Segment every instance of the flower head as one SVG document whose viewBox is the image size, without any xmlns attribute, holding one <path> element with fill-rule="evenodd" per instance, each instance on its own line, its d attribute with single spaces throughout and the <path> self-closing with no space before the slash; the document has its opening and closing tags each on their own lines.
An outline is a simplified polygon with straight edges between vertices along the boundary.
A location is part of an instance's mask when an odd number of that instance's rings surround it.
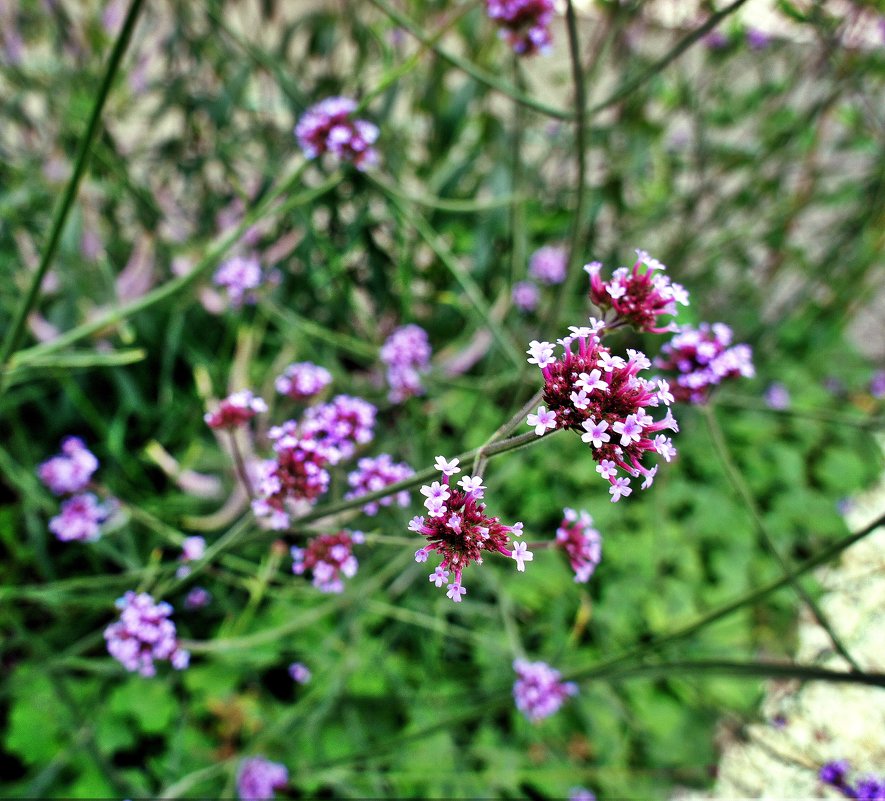
<svg viewBox="0 0 885 801">
<path fill-rule="evenodd" d="M 275 385 L 277 392 L 295 400 L 302 401 L 314 398 L 330 385 L 333 378 L 327 369 L 309 362 L 291 363 L 276 380 Z"/>
<path fill-rule="evenodd" d="M 293 571 L 297 576 L 311 572 L 313 585 L 323 592 L 332 593 L 342 593 L 344 588 L 342 577 L 351 578 L 357 571 L 358 563 L 352 552 L 352 545 L 358 538 L 353 534 L 343 531 L 336 534 L 328 534 L 317 536 L 310 541 L 305 549 L 292 546 L 291 553 L 293 560 Z"/>
<path fill-rule="evenodd" d="M 373 437 L 377 408 L 370 403 L 360 398 L 346 395 L 338 395 L 329 403 L 317 405 L 306 410 L 299 428 L 303 435 L 315 441 L 329 452 L 329 461 L 334 464 L 343 459 L 348 459 L 355 455 L 357 447 L 370 443 Z"/>
<path fill-rule="evenodd" d="M 532 55 L 536 53 L 544 53 L 550 50 L 552 39 L 549 28 L 554 12 L 554 0 L 486 0 L 487 13 L 490 18 L 499 24 L 501 37 L 511 46 L 514 52 L 520 55 Z"/>
<path fill-rule="evenodd" d="M 312 676 L 311 671 L 303 664 L 298 662 L 294 662 L 289 665 L 288 671 L 293 681 L 299 684 L 305 684 L 309 682 Z"/>
<path fill-rule="evenodd" d="M 128 670 L 149 677 L 155 675 L 155 660 L 169 661 L 175 669 L 185 669 L 189 662 L 189 653 L 181 648 L 177 638 L 175 625 L 169 618 L 173 608 L 166 602 L 157 603 L 148 593 L 136 593 L 129 591 L 115 603 L 120 612 L 120 619 L 107 627 L 104 633 L 109 653 Z"/>
<path fill-rule="evenodd" d="M 96 541 L 101 535 L 101 524 L 112 514 L 109 506 L 100 503 L 95 495 L 91 493 L 81 493 L 62 502 L 60 514 L 49 521 L 49 529 L 60 541 Z"/>
<path fill-rule="evenodd" d="M 511 296 L 513 304 L 516 308 L 524 312 L 529 312 L 534 311 L 537 306 L 540 299 L 540 292 L 536 284 L 529 281 L 522 281 L 514 283 Z"/>
<path fill-rule="evenodd" d="M 378 140 L 379 128 L 366 120 L 353 118 L 358 106 L 355 100 L 343 97 L 329 97 L 309 108 L 300 119 L 294 131 L 304 155 L 311 160 L 328 153 L 339 161 L 352 163 L 357 169 L 362 170 L 375 165 L 378 160 L 377 152 L 372 146 Z"/>
<path fill-rule="evenodd" d="M 538 414 L 529 414 L 526 421 L 528 425 L 534 427 L 536 436 L 542 436 L 547 430 L 556 428 L 556 413 L 548 410 L 543 406 L 538 406 Z"/>
<path fill-rule="evenodd" d="M 232 308 L 237 309 L 246 304 L 251 305 L 256 303 L 258 298 L 258 290 L 263 286 L 278 283 L 280 277 L 278 272 L 271 270 L 266 272 L 262 267 L 256 255 L 249 256 L 234 256 L 222 263 L 213 276 L 213 282 L 224 289 L 227 293 Z"/>
<path fill-rule="evenodd" d="M 420 379 L 421 374 L 426 373 L 430 368 L 430 360 L 432 352 L 427 333 L 419 326 L 411 324 L 396 329 L 385 342 L 380 351 L 380 357 L 387 367 L 387 382 L 390 387 L 389 398 L 393 403 L 399 403 L 412 396 L 421 395 L 425 392 Z"/>
<path fill-rule="evenodd" d="M 518 658 L 513 664 L 517 677 L 513 690 L 517 709 L 533 722 L 537 722 L 557 712 L 563 703 L 568 697 L 577 693 L 577 685 L 570 682 L 562 683 L 560 673 L 543 662 L 529 662 Z"/>
<path fill-rule="evenodd" d="M 345 495 L 346 499 L 356 498 L 376 491 L 414 475 L 414 471 L 407 463 L 394 463 L 391 456 L 386 453 L 373 458 L 360 458 L 357 463 L 357 469 L 348 475 L 348 482 L 352 489 Z M 407 507 L 410 501 L 410 496 L 408 490 L 403 490 L 398 493 L 386 496 L 363 506 L 363 511 L 371 517 L 376 514 L 380 506 L 390 506 L 395 502 L 401 507 Z"/>
<path fill-rule="evenodd" d="M 657 317 L 665 315 L 676 315 L 677 304 L 689 305 L 688 294 L 682 286 L 673 282 L 664 274 L 665 266 L 642 250 L 637 250 L 637 259 L 631 269 L 621 267 L 615 270 L 610 280 L 606 282 L 601 279 L 601 265 L 596 261 L 584 267 L 590 278 L 590 300 L 602 309 L 610 310 L 615 314 L 610 324 L 629 324 L 641 332 L 662 333 L 673 329 L 671 325 L 661 325 Z"/>
<path fill-rule="evenodd" d="M 87 449 L 83 440 L 77 437 L 66 437 L 61 444 L 61 453 L 42 463 L 36 471 L 40 481 L 56 495 L 72 494 L 79 492 L 88 485 L 92 475 L 97 469 L 99 465 L 97 458 Z"/>
<path fill-rule="evenodd" d="M 259 756 L 243 759 L 237 771 L 237 790 L 239 797 L 243 801 L 268 801 L 274 798 L 276 790 L 283 789 L 288 782 L 288 770 L 284 765 L 267 760 Z"/>
<path fill-rule="evenodd" d="M 517 570 L 524 571 L 524 563 L 533 559 L 523 542 L 515 542 L 510 550 L 510 536 L 517 537 L 522 535 L 522 525 L 504 526 L 497 517 L 490 517 L 482 500 L 483 490 L 480 477 L 463 476 L 458 486 L 451 486 L 450 479 L 455 461 L 449 462 L 442 455 L 436 459 L 436 466 L 446 468 L 442 473 L 441 480 L 422 487 L 420 491 L 425 497 L 426 516 L 414 517 L 409 526 L 409 530 L 424 536 L 428 542 L 416 553 L 416 560 L 424 562 L 429 552 L 436 552 L 441 558 L 440 564 L 430 576 L 430 581 L 438 586 L 447 586 L 449 598 L 458 603 L 467 591 L 462 584 L 462 572 L 472 563 L 480 564 L 485 554 L 495 552 L 517 561 Z"/>
<path fill-rule="evenodd" d="M 593 526 L 593 519 L 585 510 L 577 511 L 566 507 L 562 521 L 556 532 L 556 544 L 564 550 L 575 573 L 575 582 L 587 583 L 601 560 L 601 535 Z"/>
<path fill-rule="evenodd" d="M 211 429 L 234 429 L 244 425 L 259 413 L 267 412 L 267 405 L 263 399 L 254 395 L 250 390 L 243 390 L 235 393 L 220 401 L 217 409 L 204 415 L 205 422 Z"/>
<path fill-rule="evenodd" d="M 663 346 L 654 366 L 660 369 L 677 372 L 676 382 L 672 389 L 672 394 L 677 401 L 686 401 L 696 404 L 704 403 L 708 397 L 710 389 L 724 380 L 741 376 L 752 377 L 755 373 L 752 361 L 752 350 L 745 344 L 731 345 L 733 334 L 729 327 L 721 323 L 713 324 L 701 323 L 697 328 L 682 326 L 669 342 Z"/>
<path fill-rule="evenodd" d="M 565 280 L 568 266 L 568 253 L 563 247 L 546 246 L 537 250 L 531 255 L 529 263 L 529 274 L 539 282 L 551 285 L 560 284 Z"/>
</svg>

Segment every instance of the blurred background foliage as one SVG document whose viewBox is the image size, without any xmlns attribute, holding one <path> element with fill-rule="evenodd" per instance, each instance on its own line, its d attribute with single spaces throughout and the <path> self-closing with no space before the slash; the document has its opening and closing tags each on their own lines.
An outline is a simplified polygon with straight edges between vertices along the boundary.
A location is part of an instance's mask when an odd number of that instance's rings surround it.
<svg viewBox="0 0 885 801">
<path fill-rule="evenodd" d="M 753 48 L 742 8 L 719 21 L 724 43 L 698 37 L 679 58 L 667 58 L 716 10 L 707 3 L 683 26 L 661 26 L 654 3 L 596 2 L 579 17 L 578 38 L 587 87 L 585 202 L 578 221 L 575 105 L 563 16 L 556 17 L 552 55 L 518 62 L 498 38 L 480 2 L 377 1 L 359 3 L 165 2 L 146 4 L 107 104 L 88 170 L 0 404 L 0 540 L 3 550 L 0 774 L 6 796 L 231 796 L 238 759 L 257 753 L 288 765 L 295 797 L 561 797 L 580 784 L 602 797 L 662 797 L 675 785 L 704 786 L 715 761 L 713 733 L 717 719 L 753 720 L 761 682 L 689 672 L 623 681 L 587 679 L 559 715 L 533 727 L 512 706 L 513 657 L 543 658 L 569 675 L 646 644 L 782 575 L 727 470 L 731 463 L 749 490 L 765 530 L 788 563 L 794 566 L 847 535 L 838 504 L 877 477 L 883 464 L 873 436 L 883 408 L 868 384 L 885 357 L 875 297 L 882 291 L 884 54 L 873 4 L 782 2 L 767 44 Z M 693 294 L 682 322 L 723 321 L 754 349 L 758 378 L 722 389 L 709 410 L 680 408 L 679 461 L 662 469 L 653 490 L 612 505 L 585 446 L 568 435 L 491 461 L 486 477 L 490 508 L 506 521 L 523 520 L 532 540 L 552 538 L 565 506 L 588 509 L 604 537 L 603 561 L 589 585 L 577 585 L 560 554 L 540 552 L 524 576 L 493 562 L 475 571 L 468 601 L 457 607 L 429 586 L 405 527 L 413 508 L 318 521 L 318 531 L 345 524 L 367 531 L 358 573 L 341 596 L 325 596 L 291 573 L 284 538 L 260 532 L 249 517 L 203 532 L 210 543 L 239 541 L 184 582 L 173 580 L 181 539 L 225 500 L 188 495 L 157 465 L 157 444 L 185 468 L 222 476 L 226 497 L 234 483 L 229 461 L 201 419 L 208 398 L 248 385 L 271 400 L 273 379 L 290 360 L 310 360 L 333 371 L 336 391 L 364 396 L 382 407 L 370 454 L 386 452 L 419 468 L 483 443 L 539 386 L 523 354 L 529 339 L 555 339 L 591 312 L 581 274 L 561 293 L 547 287 L 537 315 L 512 309 L 509 296 L 533 249 L 575 237 L 577 262 L 628 263 L 636 246 L 652 251 Z M 3 4 L 3 64 L 0 70 L 0 322 L 6 327 L 31 280 L 126 5 L 35 1 Z M 101 461 L 100 480 L 123 505 L 116 527 L 95 544 L 58 543 L 46 529 L 57 505 L 33 474 L 67 433 L 82 436 Z M 102 635 L 118 595 L 135 587 L 166 595 L 195 657 L 187 672 L 129 677 L 105 651 Z M 799 601 L 787 586 L 636 660 L 788 658 Z M 306 107 L 333 93 L 356 97 L 380 130 L 381 167 L 365 173 L 304 163 L 291 129 Z M 377 350 L 393 328 L 410 321 L 426 328 L 436 354 L 426 396 L 395 407 L 386 402 Z M 249 246 L 282 280 L 257 306 L 226 311 L 210 286 L 211 274 L 226 254 Z M 205 610 L 184 611 L 183 596 L 197 582 L 213 594 Z M 612 345 L 657 352 L 661 339 L 620 333 Z M 790 391 L 789 409 L 770 409 L 762 394 L 776 380 Z M 285 669 L 296 658 L 314 671 L 311 684 L 294 686 Z M 267 419 L 280 422 L 294 410 L 277 399 Z M 346 490 L 344 465 L 334 480 L 333 500 Z"/>
</svg>

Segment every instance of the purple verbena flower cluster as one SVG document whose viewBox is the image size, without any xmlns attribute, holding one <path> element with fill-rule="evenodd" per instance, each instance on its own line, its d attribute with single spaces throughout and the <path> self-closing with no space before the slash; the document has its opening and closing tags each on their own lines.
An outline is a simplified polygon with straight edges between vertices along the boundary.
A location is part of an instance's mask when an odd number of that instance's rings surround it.
<svg viewBox="0 0 885 801">
<path fill-rule="evenodd" d="M 502 525 L 497 517 L 489 517 L 485 511 L 486 506 L 481 501 L 484 495 L 481 477 L 463 476 L 456 487 L 450 485 L 450 478 L 460 471 L 458 458 L 448 461 L 442 456 L 437 456 L 435 467 L 442 472 L 442 480 L 421 488 L 428 515 L 413 517 L 408 529 L 427 538 L 429 544 L 416 551 L 415 558 L 418 563 L 424 563 L 432 550 L 443 558 L 428 579 L 438 587 L 447 586 L 447 596 L 455 602 L 460 602 L 467 591 L 462 585 L 462 571 L 472 563 L 482 564 L 484 553 L 496 552 L 515 560 L 519 571 L 525 571 L 525 562 L 534 560 L 525 542 L 509 541 L 510 535 L 521 538 L 523 525 L 519 523 L 509 526 Z M 449 584 L 450 572 L 453 580 Z"/>
<path fill-rule="evenodd" d="M 102 504 L 96 495 L 90 492 L 83 492 L 89 485 L 93 475 L 99 465 L 97 458 L 87 449 L 83 440 L 77 437 L 66 437 L 61 444 L 61 453 L 50 458 L 38 467 L 37 474 L 40 480 L 55 494 L 60 496 L 69 495 L 61 504 L 60 514 L 50 519 L 48 528 L 61 541 L 94 541 L 100 538 L 102 525 L 113 513 L 115 506 L 113 499 Z"/>
<path fill-rule="evenodd" d="M 399 403 L 410 397 L 423 394 L 424 390 L 419 376 L 429 370 L 432 351 L 427 333 L 418 325 L 410 324 L 396 329 L 385 342 L 380 351 L 380 359 L 387 367 L 386 379 L 390 389 L 389 400 L 394 403 Z"/>
<path fill-rule="evenodd" d="M 520 55 L 529 55 L 548 52 L 551 47 L 552 39 L 549 29 L 554 13 L 554 0 L 486 0 L 487 15 L 500 26 L 499 35 L 510 45 L 514 52 Z"/>
<path fill-rule="evenodd" d="M 701 323 L 696 329 L 689 326 L 682 326 L 669 342 L 662 347 L 660 355 L 655 359 L 655 366 L 661 369 L 677 372 L 676 385 L 671 389 L 677 401 L 688 401 L 694 404 L 705 403 L 711 388 L 726 379 L 742 376 L 752 377 L 756 374 L 752 361 L 752 350 L 748 345 L 742 344 L 731 346 L 733 332 L 727 325 L 720 323 L 709 324 Z"/>
<path fill-rule="evenodd" d="M 289 665 L 288 672 L 293 681 L 299 684 L 305 684 L 309 682 L 312 676 L 311 671 L 303 664 L 298 662 L 294 662 Z"/>
<path fill-rule="evenodd" d="M 372 145 L 378 140 L 379 128 L 368 121 L 352 118 L 358 107 L 353 99 L 342 97 L 330 97 L 319 102 L 307 110 L 297 124 L 294 131 L 301 148 L 308 159 L 314 159 L 328 152 L 340 161 L 353 163 L 357 169 L 362 170 L 375 165 L 379 159 Z"/>
<path fill-rule="evenodd" d="M 231 308 L 238 309 L 245 304 L 252 305 L 258 301 L 258 293 L 261 287 L 278 284 L 280 277 L 276 270 L 264 271 L 256 255 L 244 256 L 234 256 L 222 263 L 213 276 L 213 282 L 225 290 L 229 299 Z"/>
<path fill-rule="evenodd" d="M 345 495 L 346 499 L 358 498 L 363 495 L 377 491 L 414 475 L 414 471 L 407 463 L 394 463 L 390 454 L 381 454 L 376 457 L 366 457 L 358 460 L 357 469 L 348 475 L 348 482 L 352 489 Z M 401 507 L 407 507 L 410 501 L 410 494 L 406 489 L 393 495 L 389 495 L 363 505 L 363 513 L 374 517 L 381 506 L 389 506 L 396 502 Z"/>
<path fill-rule="evenodd" d="M 516 707 L 532 722 L 537 722 L 557 712 L 567 698 L 577 693 L 578 689 L 577 685 L 571 682 L 562 682 L 560 673 L 542 661 L 532 662 L 518 658 L 512 665 L 518 677 L 514 684 L 513 691 Z"/>
<path fill-rule="evenodd" d="M 360 398 L 347 395 L 337 395 L 331 402 L 311 407 L 305 411 L 301 427 L 302 433 L 320 444 L 334 454 L 329 460 L 334 464 L 353 457 L 358 447 L 372 442 L 377 410 L 375 406 Z"/>
<path fill-rule="evenodd" d="M 822 782 L 840 791 L 844 797 L 861 801 L 885 801 L 885 777 L 878 777 L 870 775 L 857 778 L 853 784 L 847 781 L 848 774 L 851 770 L 851 764 L 846 760 L 839 760 L 824 764 L 820 770 L 819 777 Z"/>
<path fill-rule="evenodd" d="M 37 473 L 41 481 L 56 495 L 66 495 L 76 493 L 85 488 L 99 465 L 97 458 L 87 449 L 83 440 L 77 437 L 66 437 L 61 444 L 61 454 L 52 457 L 39 466 Z"/>
<path fill-rule="evenodd" d="M 636 330 L 651 333 L 662 333 L 673 330 L 673 324 L 661 325 L 657 317 L 677 314 L 677 304 L 689 305 L 688 293 L 681 285 L 673 282 L 664 273 L 667 267 L 644 251 L 637 250 L 637 259 L 632 268 L 620 267 L 614 271 L 610 280 L 606 282 L 601 279 L 600 274 L 602 266 L 600 262 L 592 262 L 583 267 L 590 277 L 590 299 L 599 308 L 612 312 L 612 317 L 607 322 L 610 327 L 627 324 L 632 325 Z"/>
<path fill-rule="evenodd" d="M 104 633 L 109 653 L 131 672 L 137 672 L 146 677 L 155 676 L 156 670 L 154 662 L 168 660 L 176 670 L 185 669 L 189 663 L 190 653 L 181 648 L 177 638 L 175 624 L 168 618 L 173 610 L 167 602 L 157 603 L 150 594 L 127 591 L 123 597 L 117 600 L 116 605 L 120 612 L 120 619 L 107 627 Z"/>
<path fill-rule="evenodd" d="M 237 790 L 239 797 L 243 801 L 268 801 L 274 798 L 276 790 L 284 789 L 288 782 L 288 770 L 284 765 L 272 762 L 260 756 L 243 759 L 239 766 L 237 774 Z"/>
<path fill-rule="evenodd" d="M 291 363 L 276 380 L 275 385 L 277 392 L 292 399 L 300 401 L 311 399 L 317 396 L 332 383 L 332 374 L 324 368 L 309 362 Z"/>
<path fill-rule="evenodd" d="M 230 395 L 219 402 L 217 410 L 204 414 L 204 420 L 211 429 L 233 429 L 243 426 L 259 413 L 265 413 L 268 407 L 263 399 L 254 395 L 250 390 L 241 390 Z"/>
<path fill-rule="evenodd" d="M 344 588 L 342 577 L 351 578 L 356 574 L 358 563 L 352 552 L 352 545 L 364 542 L 362 532 L 351 532 L 341 531 L 336 534 L 324 534 L 311 539 L 305 548 L 292 547 L 293 571 L 296 575 L 312 574 L 312 584 L 321 591 L 328 593 L 342 593 Z"/>
<path fill-rule="evenodd" d="M 537 414 L 529 414 L 527 422 L 539 437 L 551 429 L 571 429 L 581 433 L 582 440 L 590 445 L 599 474 L 609 482 L 613 502 L 632 493 L 629 478 L 617 476 L 619 468 L 632 477 L 643 476 L 642 490 L 651 487 L 658 466 L 647 468 L 642 462 L 647 453 L 656 453 L 669 462 L 677 454 L 671 439 L 662 432 L 669 430 L 678 432 L 678 426 L 669 409 L 661 420 L 655 421 L 646 410 L 661 405 L 669 406 L 673 399 L 667 381 L 642 378 L 638 373 L 650 367 L 650 362 L 643 353 L 628 348 L 626 360 L 619 356 L 613 356 L 610 349 L 602 344 L 598 334 L 605 324 L 590 318 L 591 326 L 570 327 L 570 335 L 557 341 L 563 346 L 563 357 L 555 358 L 553 343 L 531 341 L 528 362 L 540 366 L 545 382 L 543 397 L 548 407 L 540 406 Z"/>
<path fill-rule="evenodd" d="M 540 299 L 540 291 L 536 284 L 529 281 L 521 281 L 514 284 L 512 290 L 512 299 L 513 305 L 520 310 L 526 312 L 534 311 L 538 304 Z"/>
<path fill-rule="evenodd" d="M 530 257 L 529 264 L 529 274 L 539 282 L 550 285 L 560 284 L 565 280 L 568 266 L 568 253 L 564 248 L 553 246 L 544 246 L 535 251 Z"/>
<path fill-rule="evenodd" d="M 206 543 L 204 538 L 200 536 L 191 536 L 185 538 L 182 543 L 182 552 L 180 558 L 182 563 L 176 571 L 176 577 L 180 578 L 184 578 L 190 575 L 191 570 L 187 562 L 196 561 L 202 558 L 205 552 Z"/>
<path fill-rule="evenodd" d="M 592 517 L 585 510 L 577 511 L 566 507 L 562 521 L 556 532 L 556 543 L 567 554 L 570 564 L 575 573 L 575 582 L 587 583 L 601 560 L 601 535 L 593 526 Z"/>
<path fill-rule="evenodd" d="M 197 586 L 192 588 L 188 593 L 184 600 L 185 609 L 190 610 L 194 610 L 202 608 L 208 605 L 211 601 L 211 594 L 205 588 Z"/>
</svg>

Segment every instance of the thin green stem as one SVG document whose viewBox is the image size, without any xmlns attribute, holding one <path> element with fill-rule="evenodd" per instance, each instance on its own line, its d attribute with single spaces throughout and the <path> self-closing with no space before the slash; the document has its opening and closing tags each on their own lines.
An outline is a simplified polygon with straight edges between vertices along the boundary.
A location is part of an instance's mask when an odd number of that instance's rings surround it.
<svg viewBox="0 0 885 801">
<path fill-rule="evenodd" d="M 143 4 L 143 0 L 132 0 L 122 28 L 114 44 L 85 132 L 80 140 L 72 174 L 53 217 L 49 238 L 29 288 L 18 308 L 12 323 L 0 347 L 0 394 L 2 394 L 11 355 L 15 352 L 23 332 L 26 319 L 36 303 L 45 277 L 55 257 L 68 216 L 76 198 L 80 184 L 89 162 L 93 143 L 97 134 L 103 109 L 126 51 Z"/>
<path fill-rule="evenodd" d="M 541 399 L 543 395 L 543 389 L 536 392 L 529 401 L 506 422 L 495 431 L 477 450 L 473 463 L 472 471 L 473 475 L 482 475 L 485 463 L 488 447 L 502 438 L 508 436 L 520 423 L 524 422 L 527 415 Z"/>
<path fill-rule="evenodd" d="M 791 568 L 778 550 L 768 532 L 755 500 L 740 471 L 732 457 L 724 436 L 716 418 L 713 405 L 705 405 L 701 407 L 711 438 L 713 446 L 733 487 L 741 498 L 752 520 L 757 533 L 765 548 L 774 558 L 785 576 L 791 576 Z M 808 606 L 821 626 L 827 633 L 837 651 L 851 666 L 853 670 L 859 671 L 860 667 L 841 641 L 817 603 L 796 578 L 790 578 L 790 584 L 798 595 Z"/>
</svg>

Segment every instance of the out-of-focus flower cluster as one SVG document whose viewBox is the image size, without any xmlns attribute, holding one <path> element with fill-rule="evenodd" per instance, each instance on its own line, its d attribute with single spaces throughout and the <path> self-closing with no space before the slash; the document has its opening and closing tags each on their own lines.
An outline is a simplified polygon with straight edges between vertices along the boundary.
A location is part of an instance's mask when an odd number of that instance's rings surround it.
<svg viewBox="0 0 885 801">
<path fill-rule="evenodd" d="M 352 489 L 345 495 L 346 499 L 358 498 L 364 495 L 375 492 L 414 475 L 414 471 L 407 463 L 394 463 L 390 454 L 381 454 L 376 457 L 367 457 L 357 460 L 357 470 L 348 474 L 348 482 Z M 404 490 L 370 502 L 363 506 L 363 512 L 373 517 L 381 506 L 389 506 L 396 502 L 402 509 L 409 505 L 410 497 L 408 491 Z"/>
<path fill-rule="evenodd" d="M 644 476 L 642 488 L 647 489 L 653 482 L 657 468 L 642 464 L 646 455 L 654 452 L 668 462 L 677 454 L 672 442 L 664 432 L 668 430 L 678 432 L 678 426 L 669 409 L 657 422 L 647 410 L 671 404 L 673 397 L 665 380 L 645 379 L 638 374 L 650 367 L 650 362 L 643 353 L 628 348 L 626 360 L 602 344 L 599 333 L 606 325 L 591 318 L 591 326 L 569 327 L 570 334 L 558 341 L 564 351 L 561 357 L 554 357 L 554 344 L 536 341 L 530 343 L 528 363 L 539 365 L 545 382 L 543 396 L 548 408 L 541 406 L 536 414 L 530 414 L 526 420 L 539 436 L 553 429 L 571 429 L 581 433 L 582 440 L 590 445 L 600 475 L 609 482 L 613 502 L 631 494 L 630 478 L 617 475 L 620 469 L 632 477 Z"/>
<path fill-rule="evenodd" d="M 235 429 L 244 425 L 258 414 L 266 412 L 268 407 L 265 401 L 248 390 L 243 390 L 234 393 L 220 401 L 217 410 L 204 414 L 204 420 L 211 429 Z"/>
<path fill-rule="evenodd" d="M 592 517 L 585 510 L 577 511 L 566 507 L 562 521 L 556 532 L 556 543 L 567 554 L 570 564 L 575 573 L 575 582 L 587 583 L 601 560 L 601 549 L 602 539 L 598 530 L 593 527 Z"/>
<path fill-rule="evenodd" d="M 532 662 L 518 658 L 513 664 L 517 677 L 512 690 L 517 708 L 532 722 L 537 722 L 557 712 L 567 698 L 577 693 L 578 689 L 577 684 L 570 682 L 562 682 L 560 673 L 542 661 Z"/>
<path fill-rule="evenodd" d="M 563 247 L 548 245 L 538 249 L 530 256 L 528 272 L 531 279 L 515 283 L 512 290 L 512 301 L 515 307 L 524 312 L 531 312 L 535 310 L 541 298 L 541 292 L 538 283 L 550 286 L 560 284 L 566 279 L 568 264 L 568 253 Z"/>
<path fill-rule="evenodd" d="M 421 374 L 429 370 L 432 351 L 427 334 L 421 327 L 411 324 L 396 329 L 385 342 L 380 351 L 381 361 L 387 366 L 386 377 L 390 389 L 389 400 L 394 403 L 399 403 L 412 396 L 421 395 L 425 392 L 420 379 Z"/>
<path fill-rule="evenodd" d="M 276 790 L 283 790 L 288 782 L 288 770 L 284 765 L 272 762 L 260 756 L 243 759 L 239 766 L 237 774 L 237 790 L 239 797 L 243 801 L 269 801 L 274 798 Z"/>
<path fill-rule="evenodd" d="M 839 760 L 824 764 L 819 772 L 819 777 L 822 782 L 840 791 L 844 797 L 861 801 L 885 801 L 885 777 L 879 777 L 871 775 L 856 777 L 853 783 L 848 781 L 848 775 L 851 771 L 851 764 L 846 760 Z"/>
<path fill-rule="evenodd" d="M 315 159 L 327 153 L 339 161 L 352 163 L 360 171 L 377 164 L 378 154 L 372 146 L 378 139 L 379 129 L 371 122 L 353 117 L 358 107 L 355 100 L 344 97 L 330 97 L 321 101 L 307 110 L 296 125 L 295 132 L 299 145 L 308 159 Z"/>
<path fill-rule="evenodd" d="M 676 400 L 700 404 L 705 402 L 712 387 L 729 378 L 755 376 L 755 371 L 752 361 L 752 349 L 746 344 L 731 345 L 734 333 L 727 325 L 720 323 L 708 324 L 703 322 L 696 328 L 682 326 L 674 337 L 661 348 L 661 352 L 654 364 L 660 369 L 678 373 L 672 391 Z"/>
<path fill-rule="evenodd" d="M 486 0 L 487 15 L 500 26 L 499 35 L 510 45 L 514 52 L 520 55 L 530 55 L 549 52 L 552 41 L 549 27 L 554 15 L 554 0 Z"/>
<path fill-rule="evenodd" d="M 332 374 L 324 368 L 309 362 L 291 363 L 276 380 L 275 385 L 277 392 L 294 400 L 301 401 L 312 399 L 322 393 L 332 383 Z"/>
<path fill-rule="evenodd" d="M 215 273 L 213 279 L 214 283 L 225 290 L 228 296 L 231 308 L 237 309 L 245 305 L 252 305 L 257 302 L 260 290 L 264 287 L 270 287 L 278 284 L 281 277 L 277 270 L 264 270 L 257 256 L 234 256 L 222 263 Z"/>
<path fill-rule="evenodd" d="M 137 672 L 146 677 L 154 676 L 156 672 L 155 661 L 169 661 L 175 669 L 181 670 L 188 666 L 190 655 L 188 651 L 182 649 L 177 638 L 175 625 L 169 618 L 173 610 L 167 602 L 157 603 L 151 595 L 129 591 L 115 603 L 120 612 L 120 619 L 106 628 L 104 635 L 109 653 L 131 672 Z"/>
<path fill-rule="evenodd" d="M 442 472 L 442 481 L 421 487 L 421 494 L 425 496 L 426 516 L 415 516 L 409 524 L 409 530 L 424 536 L 429 543 L 416 551 L 415 558 L 418 563 L 426 562 L 430 552 L 434 551 L 443 559 L 428 579 L 438 587 L 447 586 L 447 596 L 455 602 L 460 602 L 467 591 L 462 582 L 462 571 L 472 563 L 482 564 L 484 554 L 497 552 L 516 561 L 518 571 L 524 571 L 526 562 L 534 559 L 525 542 L 510 541 L 510 536 L 521 537 L 523 525 L 519 523 L 509 526 L 503 525 L 498 518 L 487 516 L 481 476 L 463 476 L 456 486 L 450 486 L 450 478 L 460 471 L 458 458 L 450 461 L 438 455 L 435 466 Z"/>
<path fill-rule="evenodd" d="M 309 541 L 306 548 L 292 547 L 293 571 L 296 575 L 305 575 L 310 573 L 313 585 L 323 592 L 330 593 L 342 593 L 344 588 L 343 578 L 353 578 L 358 568 L 358 563 L 352 552 L 352 544 L 361 544 L 364 540 L 362 533 L 341 531 L 336 534 L 326 534 L 318 536 Z"/>
<path fill-rule="evenodd" d="M 97 458 L 87 449 L 83 440 L 77 437 L 66 437 L 61 444 L 61 452 L 41 464 L 36 472 L 42 483 L 56 495 L 69 497 L 62 501 L 59 515 L 51 518 L 48 528 L 60 541 L 96 541 L 101 535 L 101 526 L 112 514 L 116 505 L 113 499 L 102 503 L 93 492 L 83 492 L 90 484 L 92 477 L 99 465 Z"/>
</svg>

